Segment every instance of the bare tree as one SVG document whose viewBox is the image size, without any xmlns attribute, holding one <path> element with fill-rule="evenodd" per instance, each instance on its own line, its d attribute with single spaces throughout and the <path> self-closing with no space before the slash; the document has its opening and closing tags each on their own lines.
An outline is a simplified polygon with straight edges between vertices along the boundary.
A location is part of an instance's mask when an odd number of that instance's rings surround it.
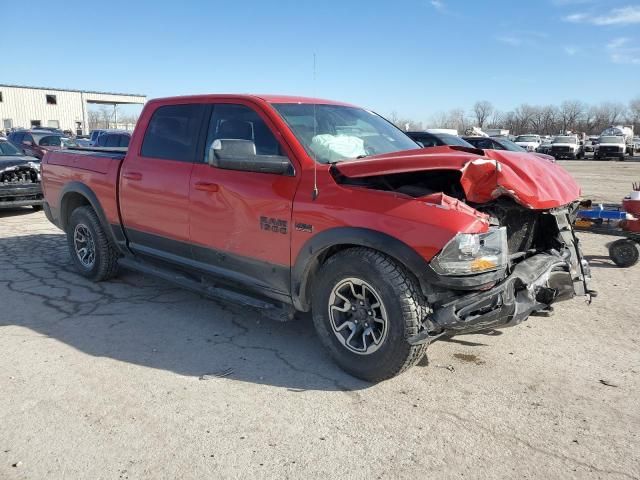
<svg viewBox="0 0 640 480">
<path fill-rule="evenodd" d="M 478 127 L 483 128 L 485 123 L 493 112 L 494 110 L 493 105 L 488 101 L 485 100 L 476 102 L 473 107 L 473 114 Z"/>
<path fill-rule="evenodd" d="M 88 126 L 89 130 L 92 130 L 100 128 L 100 114 L 98 111 L 94 110 L 88 110 L 87 112 Z"/>
<path fill-rule="evenodd" d="M 559 114 L 560 114 L 561 126 L 562 131 L 574 130 L 579 120 L 586 110 L 586 107 L 584 103 L 578 100 L 569 100 L 563 102 L 560 107 Z"/>
<path fill-rule="evenodd" d="M 628 111 L 629 118 L 630 122 L 634 125 L 636 133 L 640 133 L 638 130 L 640 130 L 640 97 L 630 101 Z"/>
</svg>

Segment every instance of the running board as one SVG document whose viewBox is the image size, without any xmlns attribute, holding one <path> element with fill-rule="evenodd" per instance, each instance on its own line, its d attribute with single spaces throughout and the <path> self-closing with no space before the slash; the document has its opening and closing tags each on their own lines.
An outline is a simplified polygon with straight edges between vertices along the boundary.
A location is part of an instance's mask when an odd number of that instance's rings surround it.
<svg viewBox="0 0 640 480">
<path fill-rule="evenodd" d="M 119 266 L 162 279 L 185 289 L 193 291 L 213 299 L 235 304 L 255 309 L 270 319 L 281 322 L 292 320 L 295 314 L 293 307 L 283 304 L 277 304 L 216 285 L 197 281 L 185 275 L 170 269 L 166 269 L 140 260 L 126 257 L 122 257 L 118 260 Z"/>
</svg>

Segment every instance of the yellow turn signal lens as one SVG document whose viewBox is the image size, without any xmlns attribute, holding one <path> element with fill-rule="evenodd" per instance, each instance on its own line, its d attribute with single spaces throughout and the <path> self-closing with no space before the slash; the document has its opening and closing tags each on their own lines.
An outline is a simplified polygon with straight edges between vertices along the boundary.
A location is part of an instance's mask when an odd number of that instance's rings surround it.
<svg viewBox="0 0 640 480">
<path fill-rule="evenodd" d="M 485 258 L 480 258 L 472 261 L 470 265 L 471 271 L 476 272 L 484 271 L 494 269 L 497 267 L 497 263 L 493 261 L 489 260 Z"/>
</svg>

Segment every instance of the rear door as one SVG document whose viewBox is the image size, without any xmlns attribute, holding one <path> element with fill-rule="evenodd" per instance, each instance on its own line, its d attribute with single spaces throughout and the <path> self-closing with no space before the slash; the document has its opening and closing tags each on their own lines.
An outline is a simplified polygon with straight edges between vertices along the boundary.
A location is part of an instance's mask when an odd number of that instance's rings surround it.
<svg viewBox="0 0 640 480">
<path fill-rule="evenodd" d="M 134 142 L 129 150 L 121 171 L 119 195 L 122 221 L 131 249 L 135 252 L 180 263 L 191 258 L 189 242 L 189 183 L 194 162 L 201 157 L 200 133 L 206 126 L 204 120 L 205 105 L 196 103 L 161 105 L 149 114 L 148 127 L 141 142 Z M 145 124 L 146 119 L 141 119 L 141 125 Z"/>
<path fill-rule="evenodd" d="M 278 140 L 279 136 L 269 118 L 249 104 L 236 103 L 217 103 L 212 105 L 203 157 L 194 165 L 190 188 L 190 233 L 194 258 L 214 274 L 228 277 L 269 296 L 288 295 L 290 290 L 290 247 L 292 204 L 298 180 L 292 163 L 290 172 L 283 175 L 250 171 L 233 170 L 233 166 L 224 169 L 208 165 L 206 158 L 214 141 L 219 139 L 246 140 L 254 142 L 256 155 L 277 155 L 293 158 L 286 146 Z"/>
</svg>

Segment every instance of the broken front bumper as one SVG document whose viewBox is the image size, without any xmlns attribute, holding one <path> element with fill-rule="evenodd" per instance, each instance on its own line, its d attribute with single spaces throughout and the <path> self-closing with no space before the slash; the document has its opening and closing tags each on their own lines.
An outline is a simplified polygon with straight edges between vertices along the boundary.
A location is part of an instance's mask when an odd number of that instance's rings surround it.
<svg viewBox="0 0 640 480">
<path fill-rule="evenodd" d="M 413 344 L 429 342 L 433 335 L 443 333 L 452 334 L 467 333 L 492 328 L 516 325 L 527 319 L 531 314 L 552 312 L 551 305 L 556 302 L 570 299 L 577 295 L 591 295 L 590 283 L 590 269 L 588 263 L 584 260 L 566 212 L 560 212 L 555 215 L 561 240 L 565 247 L 560 251 L 554 250 L 536 254 L 515 265 L 508 276 L 490 288 L 459 296 L 452 300 L 433 306 L 433 311 L 425 322 L 423 331 L 408 340 Z"/>
<path fill-rule="evenodd" d="M 41 205 L 43 202 L 43 193 L 40 183 L 31 183 L 23 185 L 14 185 L 0 186 L 0 208 L 10 208 L 22 206 Z"/>
</svg>

